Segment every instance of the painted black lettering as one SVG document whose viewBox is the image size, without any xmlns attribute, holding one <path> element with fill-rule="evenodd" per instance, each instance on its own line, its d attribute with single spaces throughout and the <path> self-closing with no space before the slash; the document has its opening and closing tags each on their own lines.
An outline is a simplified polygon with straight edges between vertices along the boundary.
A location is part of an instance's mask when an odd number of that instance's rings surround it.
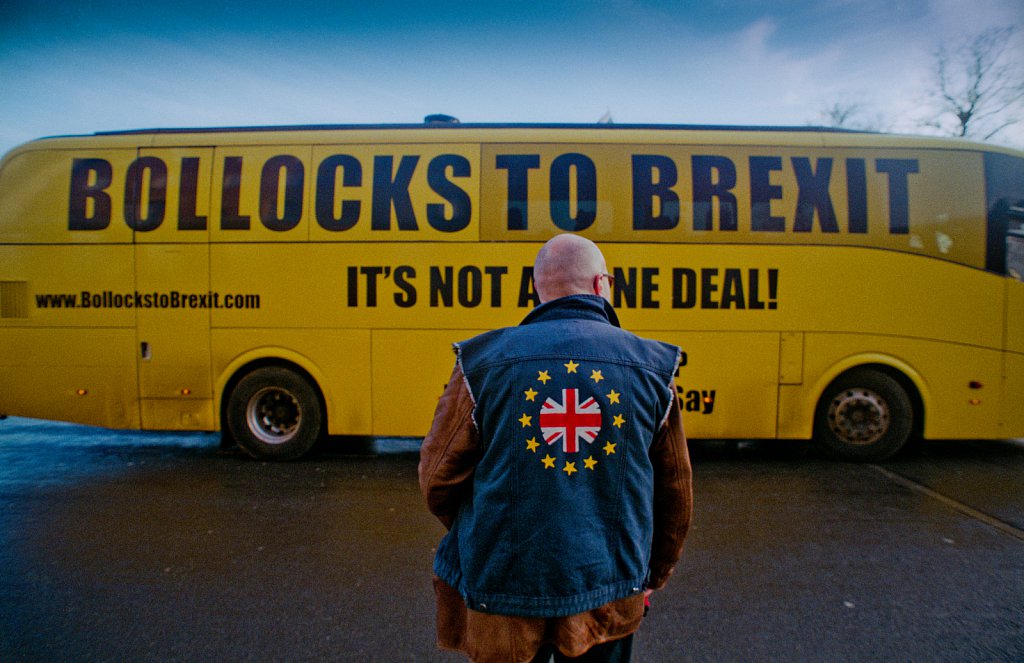
<svg viewBox="0 0 1024 663">
<path fill-rule="evenodd" d="M 719 288 L 717 281 L 719 270 L 714 268 L 706 268 L 701 270 L 701 309 L 719 309 L 719 304 L 715 296 Z"/>
<path fill-rule="evenodd" d="M 748 269 L 749 297 L 749 308 L 753 310 L 763 310 L 765 306 L 764 302 L 760 299 L 759 284 L 759 269 L 755 268 Z"/>
<path fill-rule="evenodd" d="M 637 289 L 636 268 L 632 267 L 625 269 L 618 267 L 613 269 L 616 285 L 613 291 L 613 304 L 616 308 L 624 306 L 630 308 L 635 308 L 637 304 Z"/>
<path fill-rule="evenodd" d="M 693 308 L 696 304 L 697 274 L 693 269 L 685 268 L 673 268 L 672 273 L 672 307 L 678 309 L 688 309 Z"/>
<path fill-rule="evenodd" d="M 688 390 L 678 385 L 676 390 L 679 394 L 682 408 L 687 411 L 704 415 L 712 414 L 714 410 L 716 399 L 716 390 Z"/>
<path fill-rule="evenodd" d="M 452 307 L 454 299 L 454 268 L 450 266 L 443 267 L 443 273 L 440 267 L 432 266 L 430 269 L 430 307 L 436 307 L 442 305 L 446 307 Z"/>
<path fill-rule="evenodd" d="M 847 196 L 848 200 L 848 233 L 866 233 L 868 229 L 866 172 L 865 159 L 846 159 Z"/>
<path fill-rule="evenodd" d="M 533 268 L 528 266 L 522 269 L 519 292 L 518 303 L 518 307 L 523 308 L 539 306 L 540 302 L 539 296 L 536 292 L 533 282 Z"/>
<path fill-rule="evenodd" d="M 487 266 L 484 270 L 486 274 L 490 277 L 491 289 L 491 306 L 496 308 L 501 306 L 502 296 L 502 279 L 508 272 L 508 268 L 501 266 Z"/>
<path fill-rule="evenodd" d="M 414 306 L 417 300 L 417 292 L 411 279 L 415 278 L 416 273 L 413 266 L 403 265 L 395 268 L 394 273 L 394 279 L 396 286 L 402 291 L 394 293 L 394 300 L 396 305 L 403 308 L 408 308 Z"/>
<path fill-rule="evenodd" d="M 732 191 L 737 182 L 736 168 L 733 162 L 726 157 L 710 155 L 695 155 L 691 157 L 693 193 L 693 230 L 712 230 L 714 215 L 713 201 L 717 198 L 718 206 L 719 229 L 725 231 L 734 231 L 738 230 L 737 200 Z"/>
<path fill-rule="evenodd" d="M 342 200 L 340 208 L 340 216 L 335 216 L 336 185 L 338 168 L 342 170 L 342 188 L 357 187 L 362 186 L 362 165 L 357 159 L 349 155 L 337 154 L 324 159 L 318 167 L 315 206 L 315 211 L 318 224 L 326 230 L 334 232 L 346 231 L 355 226 L 359 219 L 361 211 L 361 202 L 357 200 Z"/>
<path fill-rule="evenodd" d="M 296 227 L 301 219 L 303 208 L 304 166 L 300 159 L 291 155 L 278 155 L 267 160 L 262 169 L 260 191 L 260 218 L 264 226 L 273 231 L 287 231 Z M 283 206 L 280 200 L 282 171 L 284 175 L 284 195 Z"/>
<path fill-rule="evenodd" d="M 391 212 L 394 207 L 397 229 L 404 231 L 415 231 L 419 229 L 410 197 L 409 188 L 419 159 L 417 155 L 402 156 L 396 173 L 393 168 L 393 157 L 388 155 L 374 157 L 374 176 L 372 200 L 371 229 L 376 230 L 391 230 Z"/>
<path fill-rule="evenodd" d="M 159 227 L 163 222 L 166 209 L 167 175 L 166 163 L 156 157 L 149 156 L 136 159 L 128 168 L 126 175 L 126 184 L 124 204 L 124 216 L 126 224 L 134 230 L 141 232 L 151 231 Z M 146 201 L 145 211 L 141 208 Z"/>
<path fill-rule="evenodd" d="M 829 189 L 833 160 L 829 158 L 818 158 L 816 170 L 812 168 L 809 157 L 793 157 L 792 162 L 798 186 L 798 197 L 793 228 L 793 232 L 810 232 L 813 228 L 814 217 L 817 216 L 823 233 L 837 233 L 839 229 Z"/>
<path fill-rule="evenodd" d="M 589 228 L 596 219 L 597 201 L 597 189 L 596 168 L 590 157 L 577 153 L 569 153 L 558 156 L 552 163 L 550 174 L 550 216 L 555 225 L 564 231 L 577 232 Z M 570 200 L 571 183 L 570 178 L 575 172 L 576 192 L 576 200 Z"/>
<path fill-rule="evenodd" d="M 358 268 L 355 266 L 349 266 L 347 269 L 347 298 L 349 307 L 354 307 L 358 306 Z"/>
<path fill-rule="evenodd" d="M 703 406 L 702 414 L 709 414 L 713 413 L 716 396 L 716 390 L 701 390 L 701 398 Z"/>
<path fill-rule="evenodd" d="M 919 162 L 915 159 L 877 159 L 876 164 L 876 172 L 888 174 L 889 192 L 889 226 L 891 234 L 909 234 L 909 196 L 908 175 L 919 172 Z"/>
<path fill-rule="evenodd" d="M 781 232 L 785 230 L 785 218 L 771 215 L 771 200 L 782 199 L 782 187 L 771 183 L 771 173 L 782 170 L 782 161 L 780 157 L 761 157 L 751 156 L 749 161 L 751 184 L 751 230 L 756 231 Z"/>
<path fill-rule="evenodd" d="M 656 309 L 660 307 L 660 303 L 654 297 L 660 286 L 654 281 L 659 272 L 659 268 L 648 268 L 646 267 L 641 269 L 641 289 L 642 293 L 641 304 L 641 308 L 650 309 Z"/>
<path fill-rule="evenodd" d="M 390 272 L 390 267 L 370 266 L 372 267 L 361 267 L 360 271 L 366 278 L 366 306 L 371 307 L 377 307 L 378 278 L 383 275 L 386 279 Z"/>
<path fill-rule="evenodd" d="M 250 217 L 246 215 L 240 215 L 241 180 L 243 164 L 243 157 L 225 157 L 222 188 L 221 213 L 221 228 L 227 230 L 248 230 L 250 226 Z"/>
<path fill-rule="evenodd" d="M 474 266 L 465 266 L 459 270 L 458 277 L 458 301 L 461 306 L 469 308 L 475 308 L 481 303 L 482 297 L 482 274 L 480 269 Z"/>
<path fill-rule="evenodd" d="M 675 164 L 671 158 L 659 155 L 632 155 L 633 202 L 633 226 L 635 230 L 669 230 L 678 226 L 680 210 L 678 195 L 671 188 L 678 182 L 678 174 Z M 657 207 L 658 213 L 654 215 Z"/>
<path fill-rule="evenodd" d="M 540 165 L 540 155 L 497 155 L 496 160 L 496 168 L 508 170 L 507 230 L 526 230 L 528 226 L 528 171 L 532 169 L 538 169 Z"/>
<path fill-rule="evenodd" d="M 745 309 L 746 305 L 744 295 L 744 291 L 742 270 L 733 268 L 729 268 L 724 270 L 722 289 L 721 309 Z"/>
<path fill-rule="evenodd" d="M 208 220 L 205 215 L 201 216 L 197 214 L 198 202 L 198 187 L 200 159 L 196 157 L 182 157 L 181 162 L 181 168 L 179 190 L 178 223 L 178 229 L 188 231 L 194 230 L 203 231 L 207 229 Z"/>
<path fill-rule="evenodd" d="M 446 205 L 437 203 L 428 204 L 426 208 L 428 224 L 437 230 L 444 232 L 456 232 L 467 227 L 471 219 L 472 205 L 468 193 L 450 180 L 447 174 L 450 168 L 452 177 L 457 178 L 471 177 L 471 165 L 468 159 L 460 155 L 452 154 L 439 155 L 431 160 L 428 166 L 428 185 L 451 205 L 451 216 L 446 216 Z"/>
<path fill-rule="evenodd" d="M 102 158 L 73 159 L 69 197 L 68 229 L 73 231 L 82 230 L 103 230 L 109 226 L 111 218 L 111 199 L 106 190 L 112 183 L 112 168 L 110 163 Z"/>
</svg>

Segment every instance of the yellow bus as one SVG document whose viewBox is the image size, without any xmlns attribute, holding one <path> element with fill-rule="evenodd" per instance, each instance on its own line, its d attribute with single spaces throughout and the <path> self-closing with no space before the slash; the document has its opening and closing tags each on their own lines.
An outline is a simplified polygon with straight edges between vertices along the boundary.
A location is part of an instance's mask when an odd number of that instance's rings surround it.
<svg viewBox="0 0 1024 663">
<path fill-rule="evenodd" d="M 152 130 L 41 139 L 16 148 L 0 164 L 0 413 L 119 428 L 222 431 L 255 458 L 301 457 L 324 434 L 415 436 L 424 435 L 453 363 L 449 344 L 490 328 L 517 324 L 538 301 L 531 282 L 531 263 L 540 244 L 558 232 L 577 232 L 602 246 L 616 279 L 614 300 L 624 327 L 683 347 L 677 386 L 691 438 L 814 440 L 835 457 L 865 460 L 885 459 L 912 437 L 995 439 L 1024 436 L 1024 152 L 955 140 L 812 129 L 659 126 L 427 124 L 419 125 Z"/>
</svg>

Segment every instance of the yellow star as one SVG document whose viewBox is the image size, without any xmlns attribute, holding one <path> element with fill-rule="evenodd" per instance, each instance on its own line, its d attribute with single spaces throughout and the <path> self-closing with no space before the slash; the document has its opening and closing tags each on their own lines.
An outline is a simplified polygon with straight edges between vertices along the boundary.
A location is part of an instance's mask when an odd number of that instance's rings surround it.
<svg viewBox="0 0 1024 663">
<path fill-rule="evenodd" d="M 536 437 L 532 437 L 526 442 L 528 450 L 532 452 L 536 452 L 537 448 L 539 447 L 539 443 L 536 441 Z"/>
<path fill-rule="evenodd" d="M 544 467 L 548 469 L 553 469 L 555 465 L 555 458 L 547 454 L 542 460 Z"/>
<path fill-rule="evenodd" d="M 563 470 L 567 475 L 571 476 L 572 473 L 577 472 L 574 462 L 566 462 L 565 467 L 564 465 Z"/>
<path fill-rule="evenodd" d="M 615 416 L 613 421 L 613 425 L 620 428 L 624 425 L 625 421 L 624 417 L 620 414 Z"/>
<path fill-rule="evenodd" d="M 531 388 L 524 392 L 527 401 L 535 401 L 535 397 L 539 393 Z"/>
<path fill-rule="evenodd" d="M 600 370 L 592 370 L 591 379 L 595 381 L 595 383 L 599 383 L 604 378 Z"/>
<path fill-rule="evenodd" d="M 547 371 L 539 371 L 537 379 L 546 385 L 546 382 L 551 379 Z"/>
<path fill-rule="evenodd" d="M 598 462 L 591 456 L 584 460 L 584 464 L 588 470 L 594 470 L 594 469 Z"/>
<path fill-rule="evenodd" d="M 611 455 L 615 454 L 616 443 L 607 442 L 603 449 L 607 455 Z"/>
<path fill-rule="evenodd" d="M 621 394 L 620 394 L 613 389 L 606 395 L 610 403 L 615 404 L 620 403 L 619 398 Z"/>
<path fill-rule="evenodd" d="M 519 420 L 523 428 L 527 427 L 531 425 L 532 417 L 524 413 Z"/>
<path fill-rule="evenodd" d="M 577 369 L 579 365 L 571 360 L 567 364 L 563 364 L 566 368 L 568 373 L 577 373 Z"/>
</svg>

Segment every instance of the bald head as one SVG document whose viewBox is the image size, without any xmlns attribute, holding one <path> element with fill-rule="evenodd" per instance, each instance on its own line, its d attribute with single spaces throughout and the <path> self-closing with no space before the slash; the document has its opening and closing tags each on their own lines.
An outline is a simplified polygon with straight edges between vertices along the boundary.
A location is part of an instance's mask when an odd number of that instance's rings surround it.
<svg viewBox="0 0 1024 663">
<path fill-rule="evenodd" d="M 533 276 L 536 291 L 542 303 L 565 296 L 579 294 L 599 294 L 605 296 L 607 291 L 601 284 L 600 275 L 607 271 L 605 259 L 599 248 L 591 241 L 577 235 L 563 234 L 551 239 L 541 248 L 535 260 Z"/>
</svg>

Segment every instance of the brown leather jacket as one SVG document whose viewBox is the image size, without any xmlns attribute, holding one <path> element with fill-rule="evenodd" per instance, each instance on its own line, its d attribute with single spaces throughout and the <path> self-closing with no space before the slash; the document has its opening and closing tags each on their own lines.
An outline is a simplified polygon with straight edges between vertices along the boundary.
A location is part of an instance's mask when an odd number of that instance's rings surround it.
<svg viewBox="0 0 1024 663">
<path fill-rule="evenodd" d="M 597 644 L 626 636 L 638 629 L 643 615 L 643 595 L 633 595 L 581 614 L 557 618 L 529 618 L 489 614 L 468 610 L 459 593 L 435 576 L 438 643 L 440 647 L 463 652 L 478 663 L 531 660 L 542 644 L 553 644 L 566 656 L 578 656 Z M 471 488 L 475 466 L 480 454 L 479 438 L 472 419 L 473 403 L 460 367 L 456 365 L 448 385 L 438 404 L 431 429 L 422 445 L 419 469 L 420 486 L 430 510 L 446 528 L 450 528 L 463 498 Z M 654 534 L 651 555 L 649 589 L 661 589 L 671 575 L 680 556 L 692 516 L 692 474 L 678 399 L 674 399 L 668 418 L 651 445 L 649 453 L 655 471 Z"/>
</svg>

